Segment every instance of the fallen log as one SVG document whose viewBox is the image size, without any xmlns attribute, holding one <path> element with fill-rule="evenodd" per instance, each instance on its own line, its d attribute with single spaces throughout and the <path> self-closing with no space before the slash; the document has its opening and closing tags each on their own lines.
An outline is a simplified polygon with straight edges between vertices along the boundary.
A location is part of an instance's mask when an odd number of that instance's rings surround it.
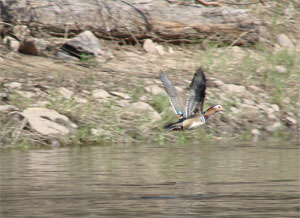
<svg viewBox="0 0 300 218">
<path fill-rule="evenodd" d="M 254 20 L 247 10 L 230 8 L 226 7 L 212 8 L 170 4 L 165 1 L 136 1 L 84 0 L 50 0 L 46 1 L 32 0 L 21 0 L 17 1 L 1 0 L 0 12 L 2 23 L 7 23 L 13 25 L 21 24 L 27 26 L 31 30 L 31 34 L 35 37 L 55 36 L 58 37 L 73 37 L 77 34 L 85 30 L 91 30 L 98 38 L 131 41 L 138 41 L 147 38 L 151 38 L 156 41 L 183 42 L 200 42 L 204 40 L 211 40 L 223 43 L 233 43 L 239 45 L 248 45 L 257 41 L 259 36 L 258 22 Z"/>
</svg>

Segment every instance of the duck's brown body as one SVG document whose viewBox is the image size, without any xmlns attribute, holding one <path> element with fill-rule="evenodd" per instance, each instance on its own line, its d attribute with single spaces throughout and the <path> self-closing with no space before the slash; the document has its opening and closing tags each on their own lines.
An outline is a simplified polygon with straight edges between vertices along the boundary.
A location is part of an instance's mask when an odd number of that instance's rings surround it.
<svg viewBox="0 0 300 218">
<path fill-rule="evenodd" d="M 219 111 L 225 111 L 222 106 L 218 105 L 217 105 L 210 108 L 205 112 L 202 114 L 199 113 L 195 114 L 189 118 L 185 119 L 182 119 L 174 123 L 169 124 L 165 126 L 165 129 L 170 131 L 171 130 L 192 130 L 197 128 L 206 123 L 206 120 L 213 114 L 218 112 Z"/>
</svg>

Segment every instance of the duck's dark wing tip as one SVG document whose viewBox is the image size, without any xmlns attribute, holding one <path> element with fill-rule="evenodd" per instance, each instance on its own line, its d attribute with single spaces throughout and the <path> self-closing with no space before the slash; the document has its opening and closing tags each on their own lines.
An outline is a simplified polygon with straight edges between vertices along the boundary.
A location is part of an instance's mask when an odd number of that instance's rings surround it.
<svg viewBox="0 0 300 218">
<path fill-rule="evenodd" d="M 194 113 L 199 112 L 203 113 L 203 106 L 205 98 L 206 82 L 206 78 L 203 70 L 201 67 L 196 70 L 196 71 L 193 78 L 189 88 L 190 92 L 189 98 L 188 98 L 186 106 L 186 116 L 188 117 L 192 115 Z"/>
</svg>

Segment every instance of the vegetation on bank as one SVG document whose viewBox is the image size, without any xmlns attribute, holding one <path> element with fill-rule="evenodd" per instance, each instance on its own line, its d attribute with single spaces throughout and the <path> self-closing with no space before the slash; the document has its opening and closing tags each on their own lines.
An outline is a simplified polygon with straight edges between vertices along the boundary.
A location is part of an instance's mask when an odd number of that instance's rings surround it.
<svg viewBox="0 0 300 218">
<path fill-rule="evenodd" d="M 139 46 L 117 46 L 120 51 L 110 63 L 84 57 L 75 63 L 64 63 L 48 60 L 50 64 L 56 65 L 50 72 L 44 69 L 30 72 L 31 68 L 25 68 L 31 64 L 26 62 L 23 69 L 11 66 L 0 68 L 0 93 L 9 93 L 9 100 L 1 100 L 5 104 L 11 104 L 20 110 L 7 113 L 0 112 L 0 141 L 1 147 L 43 145 L 57 146 L 61 144 L 68 145 L 79 145 L 92 144 L 103 145 L 109 143 L 185 143 L 193 141 L 218 140 L 237 140 L 262 139 L 266 137 L 284 138 L 288 139 L 298 137 L 298 122 L 291 124 L 286 121 L 286 117 L 290 117 L 295 120 L 299 120 L 299 68 L 300 64 L 299 53 L 296 47 L 291 49 L 278 46 L 276 42 L 276 35 L 289 31 L 295 25 L 292 18 L 286 19 L 286 7 L 281 3 L 264 13 L 260 11 L 256 13 L 268 24 L 262 25 L 262 40 L 250 48 L 244 48 L 231 45 L 221 45 L 206 43 L 203 49 L 203 44 L 193 44 L 176 46 L 163 43 L 164 47 L 173 47 L 175 55 L 150 57 L 146 56 Z M 259 89 L 242 95 L 238 95 L 227 93 L 220 87 L 211 86 L 207 88 L 208 95 L 206 107 L 216 103 L 222 104 L 227 110 L 226 114 L 218 114 L 216 118 L 209 120 L 208 124 L 197 130 L 186 132 L 164 132 L 163 125 L 176 119 L 170 108 L 168 98 L 162 94 L 155 95 L 147 92 L 144 88 L 150 84 L 159 85 L 157 74 L 159 68 L 171 73 L 173 79 L 177 78 L 176 85 L 182 88 L 186 87 L 195 69 L 203 65 L 209 77 L 216 78 L 226 84 L 235 84 L 247 87 L 254 86 Z M 35 133 L 20 120 L 18 114 L 23 110 L 33 105 L 38 101 L 47 101 L 45 107 L 56 111 L 66 116 L 78 126 L 77 131 L 67 136 L 50 138 Z M 36 97 L 25 97 L 17 91 L 12 90 L 8 92 L 4 84 L 10 81 L 18 81 L 23 77 L 38 81 L 44 81 L 46 91 L 41 94 L 37 92 Z M 119 105 L 122 99 L 115 97 L 109 98 L 104 101 L 91 97 L 90 93 L 98 87 L 103 86 L 107 89 L 122 91 L 128 94 L 131 98 L 123 105 Z M 254 102 L 254 106 L 261 106 L 268 107 L 273 104 L 278 105 L 280 111 L 275 112 L 273 117 L 265 112 L 255 113 L 253 117 L 245 115 L 239 116 L 243 112 L 239 109 L 244 103 L 245 99 Z M 138 101 L 148 102 L 160 115 L 161 119 L 155 120 L 146 113 L 139 114 L 129 110 L 128 105 Z M 263 129 L 271 119 L 283 123 L 282 127 L 270 132 Z M 58 87 L 66 87 L 74 91 L 73 97 L 67 99 L 58 93 Z M 67 67 L 72 65 L 72 73 L 60 71 L 58 67 Z M 300 6 L 292 0 L 290 4 L 291 13 Z M 77 103 L 75 96 L 86 99 L 86 103 Z M 136 55 L 135 59 L 129 60 L 127 50 Z M 14 58 L 9 57 L 14 61 L 25 58 L 21 55 Z M 0 47 L 1 54 L 8 53 L 5 47 Z M 259 130 L 259 135 L 253 134 L 253 129 Z M 143 78 L 143 73 L 148 73 L 149 78 Z M 295 35 L 294 41 L 299 43 L 299 39 Z M 126 75 L 128 70 L 134 73 Z M 28 83 L 25 78 L 22 83 Z M 100 80 L 103 84 L 97 85 Z"/>
</svg>

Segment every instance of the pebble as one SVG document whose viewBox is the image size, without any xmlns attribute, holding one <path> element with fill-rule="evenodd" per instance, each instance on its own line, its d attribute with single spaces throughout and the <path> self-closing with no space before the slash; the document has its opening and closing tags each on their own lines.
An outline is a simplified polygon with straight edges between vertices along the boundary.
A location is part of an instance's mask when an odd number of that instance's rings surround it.
<svg viewBox="0 0 300 218">
<path fill-rule="evenodd" d="M 16 89 L 21 89 L 22 88 L 22 84 L 18 82 L 13 82 L 9 83 L 3 84 L 5 85 L 3 86 L 11 90 Z"/>
</svg>

